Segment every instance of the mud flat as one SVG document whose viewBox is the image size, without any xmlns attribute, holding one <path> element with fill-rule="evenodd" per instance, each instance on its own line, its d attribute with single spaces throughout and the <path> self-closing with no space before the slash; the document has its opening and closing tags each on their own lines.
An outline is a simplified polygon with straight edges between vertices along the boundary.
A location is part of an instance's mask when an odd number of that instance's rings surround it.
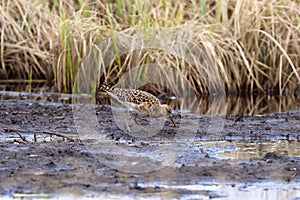
<svg viewBox="0 0 300 200">
<path fill-rule="evenodd" d="M 293 111 L 261 115 L 220 116 L 216 121 L 222 127 L 213 132 L 209 131 L 209 125 L 214 119 L 209 116 L 195 115 L 188 113 L 177 114 L 174 116 L 177 126 L 163 120 L 150 122 L 145 119 L 138 119 L 140 130 L 136 132 L 130 114 L 126 123 L 126 115 L 117 116 L 117 110 L 105 105 L 90 105 L 96 125 L 92 119 L 86 121 L 79 119 L 90 116 L 81 116 L 76 107 L 72 105 L 48 102 L 39 102 L 27 100 L 6 100 L 0 102 L 0 193 L 3 198 L 10 198 L 18 194 L 47 194 L 51 197 L 66 197 L 70 195 L 77 197 L 95 198 L 99 197 L 148 198 L 152 197 L 189 199 L 194 198 L 228 198 L 246 194 L 250 195 L 251 191 L 260 196 L 268 191 L 294 198 L 300 197 L 300 145 L 299 141 L 300 129 L 300 111 Z M 87 129 L 80 128 L 81 124 L 88 123 Z M 153 130 L 158 130 L 155 134 L 146 135 Z M 125 128 L 127 122 L 130 130 Z M 270 192 L 269 197 L 274 194 Z"/>
</svg>

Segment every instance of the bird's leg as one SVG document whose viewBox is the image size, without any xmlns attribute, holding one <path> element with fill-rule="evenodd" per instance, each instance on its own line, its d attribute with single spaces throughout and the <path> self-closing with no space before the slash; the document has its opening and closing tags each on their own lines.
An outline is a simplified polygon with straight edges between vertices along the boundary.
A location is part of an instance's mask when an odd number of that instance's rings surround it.
<svg viewBox="0 0 300 200">
<path fill-rule="evenodd" d="M 144 131 L 148 133 L 149 131 L 146 129 L 139 123 L 137 118 L 138 114 L 136 111 L 134 114 L 134 120 L 139 127 Z"/>
<path fill-rule="evenodd" d="M 145 129 L 144 129 L 142 125 L 138 122 L 138 118 L 136 117 L 138 117 L 138 113 L 133 111 L 132 114 L 133 114 L 135 123 L 144 131 L 149 132 Z M 128 111 L 128 114 L 130 114 L 130 111 Z M 130 132 L 132 132 L 131 130 Z"/>
<path fill-rule="evenodd" d="M 135 122 L 137 119 L 138 113 L 135 112 L 133 113 L 134 117 Z"/>
<path fill-rule="evenodd" d="M 129 111 L 125 111 L 127 112 L 124 112 L 124 116 L 127 130 L 129 131 L 127 132 L 132 132 L 129 126 L 128 121 L 128 116 L 130 115 Z"/>
<path fill-rule="evenodd" d="M 137 118 L 138 114 L 139 113 L 134 112 L 134 120 L 136 123 L 137 124 L 140 126 L 142 125 L 138 122 Z"/>
</svg>

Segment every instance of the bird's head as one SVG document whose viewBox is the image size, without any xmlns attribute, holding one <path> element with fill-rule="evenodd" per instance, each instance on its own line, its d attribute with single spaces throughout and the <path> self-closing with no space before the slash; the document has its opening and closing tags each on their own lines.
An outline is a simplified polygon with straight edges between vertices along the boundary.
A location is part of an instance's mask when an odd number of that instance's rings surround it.
<svg viewBox="0 0 300 200">
<path fill-rule="evenodd" d="M 167 115 L 172 123 L 173 123 L 174 127 L 176 127 L 176 125 L 173 119 L 172 112 L 172 110 L 170 106 L 166 104 L 162 104 L 161 107 L 161 114 L 166 115 Z"/>
<path fill-rule="evenodd" d="M 170 106 L 166 104 L 162 104 L 161 107 L 161 114 L 164 115 L 170 116 L 172 114 L 172 110 Z"/>
</svg>

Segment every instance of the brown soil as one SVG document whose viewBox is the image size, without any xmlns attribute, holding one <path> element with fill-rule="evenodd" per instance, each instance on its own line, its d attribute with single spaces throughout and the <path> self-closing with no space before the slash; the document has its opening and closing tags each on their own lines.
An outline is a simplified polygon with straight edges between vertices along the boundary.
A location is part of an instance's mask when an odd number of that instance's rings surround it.
<svg viewBox="0 0 300 200">
<path fill-rule="evenodd" d="M 219 159 L 211 152 L 202 147 L 199 142 L 208 142 L 213 140 L 226 141 L 235 141 L 242 140 L 251 143 L 268 140 L 274 141 L 281 140 L 293 141 L 298 140 L 300 131 L 300 111 L 262 115 L 246 116 L 226 116 L 224 128 L 213 136 L 207 134 L 207 124 L 211 118 L 206 116 L 184 114 L 174 116 L 177 124 L 191 123 L 187 126 L 175 127 L 167 121 L 162 130 L 156 135 L 146 138 L 135 138 L 125 133 L 118 127 L 113 119 L 110 106 L 97 105 L 95 108 L 100 128 L 104 130 L 105 140 L 116 147 L 144 152 L 159 148 L 166 142 L 171 141 L 181 142 L 179 149 L 184 150 L 173 154 L 175 160 L 151 172 L 141 173 L 125 172 L 129 170 L 112 169 L 107 160 L 114 157 L 109 149 L 104 153 L 106 157 L 104 163 L 96 154 L 91 152 L 89 144 L 95 142 L 78 136 L 76 129 L 71 105 L 67 105 L 48 102 L 39 102 L 20 100 L 9 100 L 0 102 L 0 194 L 9 195 L 20 193 L 44 193 L 55 194 L 67 188 L 72 188 L 78 191 L 89 192 L 136 195 L 140 193 L 160 192 L 165 189 L 158 187 L 150 188 L 144 187 L 139 184 L 158 182 L 178 184 L 217 183 L 223 182 L 230 183 L 257 183 L 263 181 L 272 181 L 295 182 L 300 181 L 300 158 L 294 157 L 282 156 L 275 150 L 257 158 L 247 159 Z M 178 135 L 189 132 L 196 123 L 197 130 L 190 139 Z M 130 157 L 124 150 L 124 155 L 115 159 L 126 159 Z M 106 146 L 99 139 L 98 144 L 105 150 Z M 149 161 L 149 165 L 154 163 Z"/>
</svg>

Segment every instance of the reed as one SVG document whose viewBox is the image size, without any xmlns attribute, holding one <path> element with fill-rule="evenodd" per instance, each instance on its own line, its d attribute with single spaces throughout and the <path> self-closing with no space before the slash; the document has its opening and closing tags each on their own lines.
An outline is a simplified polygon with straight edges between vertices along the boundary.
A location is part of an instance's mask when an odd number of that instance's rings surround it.
<svg viewBox="0 0 300 200">
<path fill-rule="evenodd" d="M 99 65 L 98 84 L 105 83 L 115 84 L 119 82 L 123 75 L 136 67 L 142 66 L 131 79 L 140 82 L 146 81 L 155 63 L 163 68 L 157 79 L 172 87 L 173 93 L 181 93 L 186 81 L 198 95 L 205 95 L 223 86 L 228 93 L 271 93 L 281 95 L 300 92 L 300 1 L 279 1 L 261 0 L 255 1 L 225 0 L 211 1 L 203 0 L 181 1 L 155 0 L 151 1 L 133 0 L 99 1 L 35 0 L 30 1 L 12 0 L 0 2 L 0 25 L 1 29 L 0 42 L 0 76 L 2 80 L 17 79 L 29 80 L 42 79 L 47 80 L 54 90 L 61 92 L 73 92 L 77 74 L 88 66 L 92 50 L 98 49 L 94 55 L 98 57 L 93 64 Z M 110 38 L 113 45 L 109 55 L 103 44 Z M 159 92 L 167 88 L 158 85 L 151 89 Z M 168 75 L 170 69 L 176 71 L 180 75 Z M 175 47 L 170 44 L 170 39 L 176 40 Z M 146 42 L 152 48 L 144 47 L 142 42 Z M 201 52 L 201 60 L 197 53 Z M 129 52 L 123 49 L 130 48 Z"/>
</svg>

